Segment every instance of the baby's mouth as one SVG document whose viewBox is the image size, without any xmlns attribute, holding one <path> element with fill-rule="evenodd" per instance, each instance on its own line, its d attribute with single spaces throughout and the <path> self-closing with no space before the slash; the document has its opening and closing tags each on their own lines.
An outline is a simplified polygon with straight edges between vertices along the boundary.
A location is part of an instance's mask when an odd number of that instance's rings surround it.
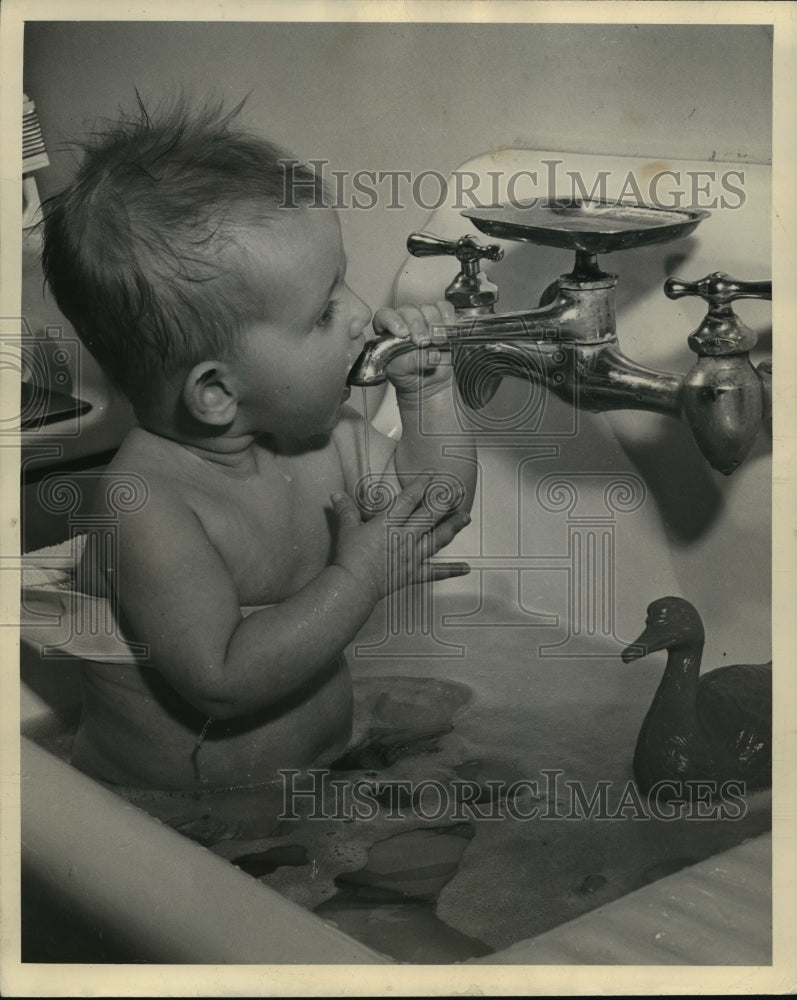
<svg viewBox="0 0 797 1000">
<path fill-rule="evenodd" d="M 345 392 L 344 399 L 348 399 L 350 396 L 352 387 L 351 378 L 358 364 L 361 355 L 358 355 L 352 359 L 346 372 Z"/>
</svg>

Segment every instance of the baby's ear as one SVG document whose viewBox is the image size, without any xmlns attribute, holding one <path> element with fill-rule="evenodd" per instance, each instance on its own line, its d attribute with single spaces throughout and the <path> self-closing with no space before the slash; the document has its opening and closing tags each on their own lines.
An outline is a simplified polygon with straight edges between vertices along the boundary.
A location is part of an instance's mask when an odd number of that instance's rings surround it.
<svg viewBox="0 0 797 1000">
<path fill-rule="evenodd" d="M 218 361 L 206 361 L 198 364 L 193 367 L 186 378 L 183 389 L 183 401 L 189 412 L 194 418 L 204 423 L 219 427 L 231 424 L 236 417 L 239 398 L 235 377 L 228 366 Z"/>
</svg>

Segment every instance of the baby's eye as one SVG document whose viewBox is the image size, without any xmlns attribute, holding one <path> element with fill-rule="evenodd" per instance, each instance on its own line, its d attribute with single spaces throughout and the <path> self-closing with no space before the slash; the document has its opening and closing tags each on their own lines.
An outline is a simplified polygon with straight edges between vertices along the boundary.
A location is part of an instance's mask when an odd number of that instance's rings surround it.
<svg viewBox="0 0 797 1000">
<path fill-rule="evenodd" d="M 319 317 L 316 322 L 316 327 L 323 327 L 329 324 L 337 312 L 337 303 L 335 300 L 331 300 L 328 304 L 323 313 Z"/>
</svg>

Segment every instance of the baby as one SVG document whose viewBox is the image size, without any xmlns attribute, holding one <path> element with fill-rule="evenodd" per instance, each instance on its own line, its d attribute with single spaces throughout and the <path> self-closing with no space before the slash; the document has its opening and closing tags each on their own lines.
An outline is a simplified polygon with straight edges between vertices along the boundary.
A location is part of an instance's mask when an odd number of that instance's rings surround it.
<svg viewBox="0 0 797 1000">
<path fill-rule="evenodd" d="M 83 581 L 105 578 L 117 602 L 124 636 L 148 648 L 136 665 L 84 665 L 84 709 L 72 756 L 75 766 L 108 784 L 132 788 L 189 791 L 231 789 L 274 781 L 279 769 L 324 765 L 342 754 L 352 733 L 352 687 L 343 652 L 388 591 L 468 572 L 466 564 L 428 561 L 466 525 L 476 482 L 472 440 L 457 420 L 450 358 L 431 343 L 431 325 L 455 321 L 450 303 L 378 310 L 372 330 L 410 338 L 418 348 L 394 360 L 386 372 L 396 391 L 404 431 L 398 444 L 370 429 L 366 457 L 364 419 L 348 404 L 347 374 L 366 343 L 371 311 L 346 283 L 346 260 L 338 221 L 313 173 L 280 163 L 285 153 L 235 127 L 234 114 L 188 111 L 182 104 L 158 118 L 127 119 L 90 145 L 74 182 L 45 208 L 44 270 L 59 307 L 107 374 L 131 400 L 138 420 L 109 466 L 122 480 L 132 472 L 147 484 L 147 501 L 139 511 L 118 515 L 118 566 L 106 567 L 91 542 L 84 557 Z M 375 477 L 400 484 L 390 510 L 372 517 L 354 501 L 369 467 Z M 433 513 L 424 492 L 442 474 L 459 484 L 448 511 Z M 444 445 L 455 440 L 457 457 L 444 457 Z"/>
</svg>

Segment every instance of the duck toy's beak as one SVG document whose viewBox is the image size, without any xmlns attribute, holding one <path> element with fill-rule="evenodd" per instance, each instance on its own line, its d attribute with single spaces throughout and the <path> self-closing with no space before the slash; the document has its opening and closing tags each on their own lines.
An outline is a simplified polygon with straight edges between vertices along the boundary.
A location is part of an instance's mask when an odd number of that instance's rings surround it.
<svg viewBox="0 0 797 1000">
<path fill-rule="evenodd" d="M 627 663 L 644 657 L 654 652 L 670 647 L 678 637 L 678 631 L 667 622 L 655 622 L 649 624 L 636 640 L 625 648 L 621 654 L 622 662 Z"/>
</svg>

